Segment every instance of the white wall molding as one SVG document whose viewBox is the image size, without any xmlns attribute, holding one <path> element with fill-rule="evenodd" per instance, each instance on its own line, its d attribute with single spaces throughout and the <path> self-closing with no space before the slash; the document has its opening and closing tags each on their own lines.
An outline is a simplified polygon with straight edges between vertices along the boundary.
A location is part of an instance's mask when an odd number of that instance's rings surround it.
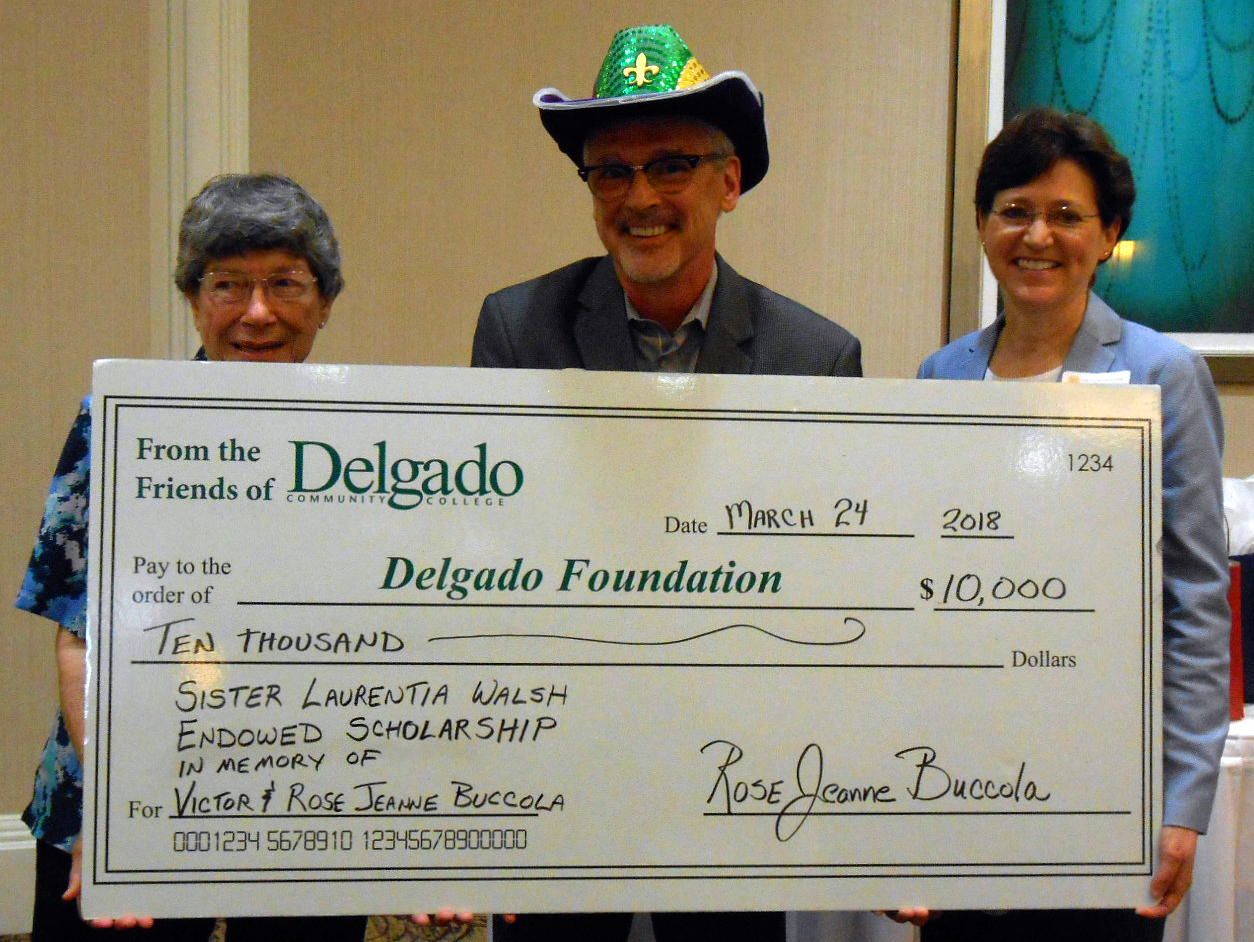
<svg viewBox="0 0 1254 942">
<path fill-rule="evenodd" d="M 0 895 L 0 935 L 29 933 L 33 901 L 35 869 L 35 841 L 18 814 L 0 815 L 0 886 L 5 889 Z"/>
<path fill-rule="evenodd" d="M 177 250 L 177 227 L 187 201 L 210 177 L 223 172 L 246 172 L 249 168 L 249 0 L 150 0 L 150 261 L 150 356 L 180 358 L 193 354 L 198 344 L 184 301 L 171 282 Z"/>
</svg>

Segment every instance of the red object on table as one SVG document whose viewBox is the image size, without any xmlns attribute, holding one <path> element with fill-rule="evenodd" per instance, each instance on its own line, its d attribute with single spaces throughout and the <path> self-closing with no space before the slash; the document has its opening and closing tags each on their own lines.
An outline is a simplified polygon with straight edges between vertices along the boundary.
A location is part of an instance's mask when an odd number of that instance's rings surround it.
<svg viewBox="0 0 1254 942">
<path fill-rule="evenodd" d="M 1243 652 L 1242 587 L 1242 562 L 1230 561 L 1231 583 L 1229 593 L 1229 600 L 1232 612 L 1232 627 L 1230 645 L 1230 719 L 1234 721 L 1243 719 L 1245 715 L 1245 676 Z"/>
</svg>

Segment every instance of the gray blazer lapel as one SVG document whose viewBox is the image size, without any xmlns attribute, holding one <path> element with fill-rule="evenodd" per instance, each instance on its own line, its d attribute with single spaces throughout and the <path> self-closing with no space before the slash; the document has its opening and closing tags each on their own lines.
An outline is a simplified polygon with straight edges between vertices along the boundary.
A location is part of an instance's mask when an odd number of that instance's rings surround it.
<svg viewBox="0 0 1254 942">
<path fill-rule="evenodd" d="M 617 278 L 611 259 L 607 255 L 593 270 L 578 298 L 578 306 L 573 325 L 573 334 L 585 369 L 595 370 L 636 371 L 636 363 L 632 340 L 628 327 L 623 288 Z"/>
<path fill-rule="evenodd" d="M 1093 372 L 1107 372 L 1115 358 L 1114 346 L 1121 338 L 1122 324 L 1118 315 L 1095 294 L 1090 293 L 1086 314 L 1063 366 L 1064 371 Z M 990 361 L 1004 321 L 1000 316 L 997 321 L 977 334 L 957 368 L 957 378 L 982 379 Z"/>
<path fill-rule="evenodd" d="M 1122 324 L 1119 317 L 1101 298 L 1090 292 L 1085 316 L 1064 364 L 1064 371 L 1089 372 L 1093 373 L 1108 372 L 1115 358 L 1115 346 L 1122 336 Z"/>
<path fill-rule="evenodd" d="M 1000 316 L 994 323 L 975 334 L 955 362 L 951 372 L 947 371 L 947 378 L 960 379 L 983 380 L 1003 325 L 1003 320 Z"/>
<path fill-rule="evenodd" d="M 717 255 L 718 277 L 711 304 L 706 333 L 696 367 L 697 373 L 744 374 L 752 372 L 753 358 L 745 351 L 750 349 L 754 333 L 750 296 L 745 280 L 721 258 Z"/>
</svg>

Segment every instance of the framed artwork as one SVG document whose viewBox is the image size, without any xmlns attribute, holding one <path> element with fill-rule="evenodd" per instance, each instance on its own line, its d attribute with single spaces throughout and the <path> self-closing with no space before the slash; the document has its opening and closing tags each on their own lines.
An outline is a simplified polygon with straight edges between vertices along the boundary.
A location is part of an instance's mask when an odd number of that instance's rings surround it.
<svg viewBox="0 0 1254 942">
<path fill-rule="evenodd" d="M 1112 259 L 1099 269 L 1095 290 L 1122 315 L 1176 337 L 1210 358 L 1217 379 L 1254 379 L 1254 107 L 1254 4 L 1247 0 L 979 0 L 960 12 L 956 160 L 970 162 L 969 174 L 955 166 L 954 265 L 970 263 L 961 227 L 974 228 L 970 199 L 980 152 L 1008 116 L 1040 104 L 1089 115 L 1102 124 L 1131 162 L 1138 190 L 1131 226 Z M 975 288 L 955 276 L 955 287 L 971 299 L 977 292 L 981 324 L 996 316 L 996 288 L 985 266 Z M 983 138 L 973 141 L 983 122 Z"/>
</svg>

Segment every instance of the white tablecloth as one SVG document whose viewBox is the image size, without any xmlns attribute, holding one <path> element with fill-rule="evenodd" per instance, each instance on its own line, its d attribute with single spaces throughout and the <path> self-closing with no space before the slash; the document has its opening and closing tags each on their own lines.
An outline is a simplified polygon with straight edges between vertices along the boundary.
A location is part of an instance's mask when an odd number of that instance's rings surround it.
<svg viewBox="0 0 1254 942">
<path fill-rule="evenodd" d="M 1254 939 L 1254 716 L 1247 704 L 1247 719 L 1233 723 L 1226 744 L 1215 804 L 1207 834 L 1200 839 L 1193 886 L 1181 907 L 1168 920 L 1164 942 L 1247 942 Z"/>
</svg>

